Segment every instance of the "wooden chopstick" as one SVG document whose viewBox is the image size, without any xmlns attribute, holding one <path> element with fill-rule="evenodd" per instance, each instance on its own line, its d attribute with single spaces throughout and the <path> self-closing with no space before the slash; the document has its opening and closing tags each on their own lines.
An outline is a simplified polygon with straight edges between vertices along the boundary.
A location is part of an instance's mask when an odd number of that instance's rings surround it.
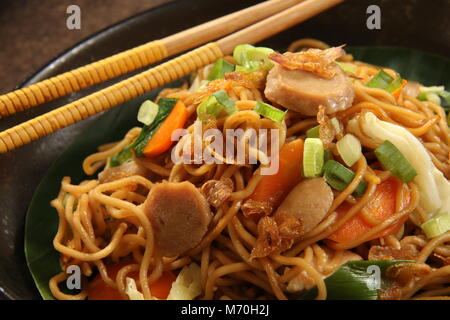
<svg viewBox="0 0 450 320">
<path fill-rule="evenodd" d="M 205 23 L 159 40 L 153 41 L 137 47 L 59 75 L 21 89 L 0 96 L 0 119 L 24 110 L 41 104 L 96 84 L 106 81 L 152 64 L 170 56 L 175 55 L 231 33 L 292 6 L 304 0 L 269 0 L 261 3 Z"/>
<path fill-rule="evenodd" d="M 305 0 L 305 1 L 262 21 L 224 38 L 216 42 L 212 42 L 153 68 L 138 74 L 45 114 L 6 130 L 0 133 L 0 153 L 5 153 L 17 148 L 98 113 L 111 108 L 170 82 L 185 76 L 194 71 L 213 62 L 227 54 L 230 54 L 235 46 L 242 43 L 254 43 L 269 37 L 309 18 L 345 0 Z"/>
</svg>

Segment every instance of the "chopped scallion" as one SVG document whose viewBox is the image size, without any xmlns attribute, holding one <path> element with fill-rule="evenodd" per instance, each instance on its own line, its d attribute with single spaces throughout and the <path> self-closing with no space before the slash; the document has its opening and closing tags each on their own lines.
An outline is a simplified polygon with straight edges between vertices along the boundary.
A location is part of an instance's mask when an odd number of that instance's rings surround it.
<svg viewBox="0 0 450 320">
<path fill-rule="evenodd" d="M 197 112 L 198 118 L 202 121 L 206 121 L 212 118 L 214 118 L 218 117 L 223 110 L 224 108 L 222 104 L 218 103 L 217 98 L 213 95 L 211 95 L 200 103 L 197 108 Z"/>
<path fill-rule="evenodd" d="M 362 154 L 362 149 L 360 141 L 356 137 L 351 134 L 347 134 L 335 144 L 339 153 L 339 154 L 346 165 L 350 167 L 358 161 Z"/>
<path fill-rule="evenodd" d="M 395 92 L 397 89 L 401 88 L 402 84 L 402 78 L 397 74 L 395 79 L 393 78 L 387 73 L 383 70 L 381 70 L 367 83 L 367 87 L 374 88 L 378 88 L 383 89 L 391 93 Z"/>
<path fill-rule="evenodd" d="M 224 90 L 219 90 L 212 94 L 216 97 L 216 98 L 218 102 L 219 103 L 224 106 L 225 110 L 226 111 L 228 115 L 230 115 L 238 111 L 236 104 L 227 94 L 228 93 Z"/>
<path fill-rule="evenodd" d="M 324 152 L 324 164 L 329 160 L 333 160 L 333 154 L 329 149 L 325 149 Z"/>
<path fill-rule="evenodd" d="M 140 107 L 137 117 L 138 121 L 144 124 L 145 125 L 149 125 L 153 122 L 157 115 L 159 110 L 159 106 L 155 103 L 149 100 L 146 100 Z"/>
<path fill-rule="evenodd" d="M 205 121 L 209 120 L 211 118 L 217 118 L 224 111 L 229 115 L 237 111 L 237 107 L 234 101 L 230 98 L 228 96 L 225 90 L 220 90 L 210 95 L 207 99 L 203 100 L 197 108 L 197 114 L 200 120 Z"/>
<path fill-rule="evenodd" d="M 450 230 L 450 214 L 449 212 L 446 212 L 438 214 L 421 225 L 421 227 L 425 233 L 428 238 L 433 238 L 438 236 Z"/>
<path fill-rule="evenodd" d="M 386 169 L 401 180 L 407 183 L 414 179 L 417 173 L 413 166 L 409 162 L 396 146 L 391 143 L 390 141 L 386 140 L 380 146 L 375 149 L 375 154 L 378 159 Z"/>
<path fill-rule="evenodd" d="M 367 86 L 373 88 L 386 88 L 394 79 L 387 73 L 383 70 L 381 70 L 376 74 L 375 74 L 371 80 L 367 83 Z"/>
<path fill-rule="evenodd" d="M 233 52 L 233 57 L 238 64 L 236 67 L 236 71 L 251 72 L 257 71 L 260 69 L 269 70 L 272 68 L 273 64 L 267 56 L 275 51 L 269 48 L 263 47 L 255 47 L 251 45 L 245 44 L 236 46 Z"/>
<path fill-rule="evenodd" d="M 355 176 L 355 173 L 338 162 L 333 160 L 329 160 L 325 163 L 324 170 L 324 177 L 327 183 L 334 189 L 341 191 L 345 190 L 347 187 L 353 180 Z M 357 197 L 361 197 L 364 193 L 367 187 L 366 181 L 362 180 L 352 194 Z"/>
<path fill-rule="evenodd" d="M 344 71 L 350 74 L 355 75 L 356 73 L 356 68 L 352 65 L 347 63 L 343 63 L 341 62 L 335 61 L 338 66 Z"/>
<path fill-rule="evenodd" d="M 224 78 L 225 73 L 233 72 L 235 67 L 233 64 L 227 61 L 222 58 L 221 58 L 216 61 L 207 78 L 207 80 L 212 80 Z"/>
<path fill-rule="evenodd" d="M 322 173 L 324 157 L 324 151 L 323 144 L 321 140 L 317 138 L 307 138 L 304 143 L 303 160 L 303 173 L 306 178 L 313 178 L 318 176 Z"/>
<path fill-rule="evenodd" d="M 284 119 L 286 112 L 284 112 L 270 105 L 260 101 L 257 101 L 254 111 L 274 121 L 278 122 L 282 122 Z"/>
<path fill-rule="evenodd" d="M 320 126 L 318 125 L 314 127 L 308 130 L 307 130 L 306 134 L 308 138 L 320 138 L 320 132 L 319 134 L 320 128 Z"/>
</svg>

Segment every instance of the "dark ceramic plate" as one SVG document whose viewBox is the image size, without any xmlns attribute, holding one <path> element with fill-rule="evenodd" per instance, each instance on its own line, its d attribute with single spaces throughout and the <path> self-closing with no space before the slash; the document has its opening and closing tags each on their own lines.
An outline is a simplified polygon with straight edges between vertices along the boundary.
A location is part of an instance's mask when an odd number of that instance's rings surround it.
<svg viewBox="0 0 450 320">
<path fill-rule="evenodd" d="M 450 31 L 447 13 L 450 9 L 450 0 L 435 0 L 432 7 L 429 1 L 409 0 L 402 1 L 388 0 L 351 0 L 339 6 L 277 36 L 264 41 L 263 45 L 279 48 L 286 47 L 289 42 L 297 38 L 310 37 L 321 39 L 331 44 L 376 45 L 402 46 L 447 56 L 450 51 Z M 70 143 L 96 119 L 95 117 L 60 131 L 8 154 L 0 156 L 0 291 L 5 297 L 13 299 L 35 299 L 40 297 L 27 267 L 24 255 L 24 231 L 25 215 L 35 190 L 51 165 L 60 156 Z M 216 1 L 202 0 L 184 0 L 175 2 L 141 14 L 109 28 L 88 39 L 60 56 L 29 79 L 24 86 L 152 40 L 163 37 L 192 26 L 253 4 L 260 1 L 225 0 L 218 7 Z M 0 121 L 0 130 L 29 119 L 63 104 L 65 104 L 102 87 L 98 86 L 14 116 Z M 382 30 L 368 30 L 366 26 L 366 8 L 372 4 L 377 4 L 381 7 L 382 22 Z"/>
</svg>

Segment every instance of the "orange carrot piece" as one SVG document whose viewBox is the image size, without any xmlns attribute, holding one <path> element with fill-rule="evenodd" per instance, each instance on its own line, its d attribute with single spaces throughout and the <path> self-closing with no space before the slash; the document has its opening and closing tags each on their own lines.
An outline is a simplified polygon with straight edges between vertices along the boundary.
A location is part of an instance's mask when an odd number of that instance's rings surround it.
<svg viewBox="0 0 450 320">
<path fill-rule="evenodd" d="M 123 300 L 123 298 L 119 291 L 111 287 L 101 278 L 99 273 L 94 279 L 90 281 L 86 290 L 89 300 Z M 172 272 L 164 271 L 161 277 L 150 286 L 151 295 L 155 297 L 163 300 L 167 299 L 173 283 L 176 279 L 176 277 Z M 114 280 L 118 271 L 128 264 L 120 263 L 112 266 L 108 267 L 108 275 Z M 132 272 L 126 276 L 134 279 L 137 283 L 139 280 L 139 276 L 138 272 Z"/>
<path fill-rule="evenodd" d="M 255 189 L 252 195 L 248 199 L 264 203 L 272 208 L 272 210 L 278 207 L 293 187 L 299 183 L 301 179 L 302 173 L 303 143 L 303 139 L 297 139 L 282 146 L 279 156 L 279 169 L 277 173 L 273 175 L 267 175 L 263 177 Z"/>
<path fill-rule="evenodd" d="M 377 186 L 374 196 L 365 207 L 368 214 L 372 217 L 380 221 L 383 221 L 395 214 L 396 204 L 396 196 L 397 190 L 403 186 L 404 183 L 394 177 L 390 177 Z M 360 213 L 357 213 L 340 228 L 328 237 L 328 239 L 341 243 L 350 242 L 356 240 L 374 227 L 363 218 Z M 385 236 L 397 233 L 408 217 L 406 216 L 396 223 L 368 239 L 368 241 Z M 337 208 L 338 219 L 343 217 L 351 207 L 351 204 L 345 202 Z M 410 200 L 409 190 L 404 193 L 404 202 L 407 204 Z"/>
<path fill-rule="evenodd" d="M 403 79 L 402 78 L 402 82 L 401 87 L 394 91 L 392 94 L 396 99 L 398 99 L 402 90 L 403 90 L 407 83 L 407 80 Z"/>
<path fill-rule="evenodd" d="M 169 294 L 172 287 L 173 282 L 176 280 L 176 276 L 171 272 L 167 271 L 164 271 L 160 278 L 150 285 L 151 295 L 161 300 L 166 300 Z"/>
<path fill-rule="evenodd" d="M 144 148 L 143 153 L 145 156 L 151 158 L 159 155 L 163 153 L 169 149 L 173 142 L 171 138 L 172 133 L 177 129 L 183 128 L 188 116 L 187 108 L 181 100 L 178 100 L 173 108 L 167 117 L 160 126 Z"/>
</svg>

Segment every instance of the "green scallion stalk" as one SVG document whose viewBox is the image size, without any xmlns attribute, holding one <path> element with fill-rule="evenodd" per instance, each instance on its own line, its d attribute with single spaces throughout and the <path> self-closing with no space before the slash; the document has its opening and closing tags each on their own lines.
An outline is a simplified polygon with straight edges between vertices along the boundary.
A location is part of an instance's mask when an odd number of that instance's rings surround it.
<svg viewBox="0 0 450 320">
<path fill-rule="evenodd" d="M 413 166 L 409 162 L 396 146 L 391 143 L 390 141 L 386 140 L 380 146 L 375 149 L 375 154 L 378 159 L 384 167 L 401 180 L 407 183 L 413 180 L 417 173 Z"/>
<path fill-rule="evenodd" d="M 383 89 L 391 93 L 395 92 L 398 89 L 402 86 L 402 78 L 397 74 L 395 79 L 386 87 Z"/>
<path fill-rule="evenodd" d="M 355 176 L 355 173 L 338 162 L 333 160 L 329 160 L 325 163 L 324 170 L 324 177 L 327 183 L 334 189 L 341 191 L 345 190 L 347 187 L 353 180 Z M 367 187 L 367 183 L 363 180 L 362 180 L 352 194 L 357 197 L 361 197 L 364 193 Z"/>
<path fill-rule="evenodd" d="M 371 80 L 367 83 L 367 87 L 374 88 L 379 88 L 383 89 L 387 87 L 394 79 L 387 73 L 383 70 L 381 70 L 376 74 L 375 74 Z"/>
<path fill-rule="evenodd" d="M 209 74 L 207 78 L 207 80 L 211 80 L 220 79 L 224 78 L 225 73 L 233 72 L 235 68 L 235 66 L 231 63 L 227 61 L 222 58 L 221 58 L 216 61 Z"/>
<path fill-rule="evenodd" d="M 236 46 L 233 51 L 233 57 L 239 65 L 243 65 L 245 62 L 246 56 L 245 58 L 245 53 L 249 50 L 255 47 L 249 44 L 242 44 L 237 46 Z"/>
<path fill-rule="evenodd" d="M 213 93 L 213 97 L 214 95 L 219 103 L 223 106 L 228 115 L 230 115 L 238 111 L 236 103 L 228 96 L 226 91 L 224 90 L 220 90 Z"/>
<path fill-rule="evenodd" d="M 320 126 L 318 125 L 314 127 L 307 130 L 306 134 L 308 138 L 320 138 Z"/>
<path fill-rule="evenodd" d="M 212 118 L 217 118 L 224 111 L 229 115 L 233 114 L 233 113 L 237 112 L 237 107 L 235 102 L 230 98 L 228 96 L 225 90 L 220 90 L 215 92 L 210 96 L 207 99 L 203 100 L 197 108 L 197 114 L 200 120 L 206 121 Z"/>
<path fill-rule="evenodd" d="M 393 78 L 387 73 L 383 70 L 381 70 L 367 83 L 367 87 L 384 89 L 385 90 L 391 93 L 395 92 L 395 91 L 401 87 L 402 83 L 402 78 L 397 74 L 394 80 L 394 78 Z"/>
<path fill-rule="evenodd" d="M 438 94 L 442 99 L 443 97 L 443 99 L 445 103 L 443 104 L 441 103 L 442 106 L 449 107 L 450 105 L 450 92 L 446 91 L 447 90 L 443 90 L 438 93 Z"/>
<path fill-rule="evenodd" d="M 333 154 L 329 149 L 325 149 L 324 152 L 324 164 L 327 163 L 328 160 L 332 160 L 334 159 Z"/>
<path fill-rule="evenodd" d="M 138 112 L 137 119 L 137 120 L 145 125 L 149 125 L 153 122 L 156 117 L 157 113 L 158 115 L 159 106 L 155 103 L 149 100 L 145 100 L 142 104 Z"/>
<path fill-rule="evenodd" d="M 446 212 L 438 214 L 421 225 L 421 227 L 424 232 L 428 238 L 433 238 L 438 236 L 450 230 L 450 214 L 449 212 Z"/>
<path fill-rule="evenodd" d="M 324 161 L 324 151 L 323 144 L 321 140 L 317 138 L 307 138 L 304 143 L 303 158 L 303 175 L 307 178 L 313 178 L 321 175 L 323 167 Z"/>
<path fill-rule="evenodd" d="M 214 95 L 210 95 L 209 97 L 204 100 L 198 105 L 197 110 L 197 114 L 198 118 L 202 121 L 207 121 L 214 118 L 217 118 L 221 113 L 224 109 L 224 106 L 218 102 L 216 97 Z"/>
<path fill-rule="evenodd" d="M 353 66 L 349 64 L 336 61 L 335 62 L 343 71 L 353 75 L 357 74 L 356 73 L 356 68 Z"/>
<path fill-rule="evenodd" d="M 339 153 L 339 154 L 346 165 L 350 167 L 354 165 L 359 159 L 362 155 L 362 149 L 360 141 L 356 137 L 351 134 L 347 134 L 335 144 Z"/>
<path fill-rule="evenodd" d="M 245 44 L 236 46 L 233 52 L 233 57 L 238 64 L 236 67 L 236 71 L 241 72 L 254 72 L 260 70 L 260 69 L 269 70 L 273 67 L 273 64 L 267 56 L 275 51 L 269 48 L 263 47 L 255 47 L 251 45 Z"/>
<path fill-rule="evenodd" d="M 418 99 L 422 101 L 429 101 L 435 104 L 440 105 L 441 105 L 441 100 L 437 92 L 423 92 L 419 94 Z"/>
<path fill-rule="evenodd" d="M 265 117 L 277 122 L 282 122 L 284 119 L 285 115 L 287 111 L 284 112 L 266 103 L 259 101 L 257 101 L 254 111 L 260 114 Z"/>
</svg>

